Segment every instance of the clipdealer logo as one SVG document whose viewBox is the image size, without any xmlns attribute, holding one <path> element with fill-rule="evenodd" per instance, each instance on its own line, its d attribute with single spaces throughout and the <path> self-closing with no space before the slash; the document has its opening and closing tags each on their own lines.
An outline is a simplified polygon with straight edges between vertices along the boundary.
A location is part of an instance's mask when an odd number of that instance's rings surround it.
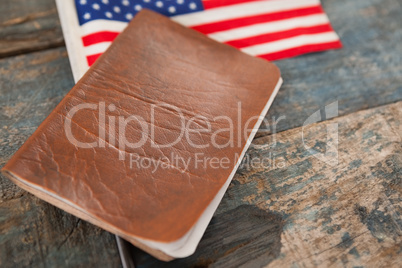
<svg viewBox="0 0 402 268">
<path fill-rule="evenodd" d="M 321 116 L 321 112 L 322 111 L 318 110 L 308 117 L 304 123 L 302 129 L 302 141 L 305 148 L 312 156 L 329 165 L 334 166 L 338 165 L 338 146 L 339 142 L 338 131 L 338 123 L 327 122 L 326 127 L 326 132 L 325 152 L 320 152 L 316 150 L 312 147 L 307 144 L 307 140 L 305 137 L 305 131 L 306 127 L 315 123 L 322 121 L 323 119 L 327 120 L 338 116 L 338 100 L 325 106 L 325 113 L 323 117 Z"/>
<path fill-rule="evenodd" d="M 66 136 L 73 145 L 80 148 L 104 148 L 107 146 L 116 148 L 119 152 L 119 160 L 124 160 L 127 152 L 127 148 L 141 148 L 149 141 L 151 147 L 160 149 L 172 147 L 182 141 L 187 145 L 197 149 L 212 147 L 220 149 L 230 147 L 243 147 L 244 141 L 248 142 L 249 135 L 253 134 L 257 131 L 254 127 L 258 120 L 263 121 L 265 117 L 253 116 L 242 122 L 241 101 L 237 105 L 237 118 L 231 118 L 225 115 L 217 116 L 209 119 L 201 115 L 186 115 L 177 107 L 165 103 L 153 104 L 152 103 L 148 123 L 144 118 L 139 115 L 120 116 L 110 115 L 110 112 L 115 112 L 117 107 L 113 104 L 106 105 L 104 101 L 98 104 L 92 103 L 82 103 L 71 108 L 66 115 L 64 126 Z M 85 110 L 98 111 L 98 138 L 90 142 L 85 142 L 74 136 L 72 129 L 72 124 L 75 123 L 74 116 L 79 116 L 78 113 Z M 174 140 L 167 141 L 164 143 L 155 143 L 157 136 L 155 132 L 155 128 L 161 121 L 156 116 L 158 109 L 174 114 L 176 122 L 173 123 L 175 128 L 179 128 Z M 127 137 L 126 133 L 128 128 L 133 128 L 134 124 L 139 131 L 139 135 Z M 208 139 L 199 139 L 198 136 L 208 132 Z"/>
<path fill-rule="evenodd" d="M 82 103 L 71 108 L 66 115 L 64 125 L 65 134 L 71 144 L 79 148 L 99 148 L 112 147 L 118 150 L 119 160 L 125 160 L 127 153 L 130 157 L 130 166 L 140 163 L 143 168 L 156 167 L 169 168 L 176 168 L 187 172 L 190 162 L 195 162 L 192 164 L 204 163 L 204 167 L 223 168 L 230 165 L 233 159 L 201 159 L 201 155 L 188 156 L 189 159 L 184 159 L 179 155 L 174 155 L 170 158 L 156 159 L 140 155 L 134 151 L 130 153 L 128 148 L 142 148 L 148 140 L 151 147 L 159 149 L 172 147 L 182 141 L 188 146 L 196 148 L 199 153 L 204 148 L 212 147 L 220 149 L 230 147 L 244 147 L 244 141 L 249 145 L 249 136 L 257 132 L 255 125 L 257 121 L 262 121 L 262 132 L 266 132 L 272 136 L 272 142 L 269 146 L 272 150 L 276 145 L 276 127 L 279 121 L 286 119 L 286 116 L 280 116 L 276 121 L 274 116 L 272 126 L 267 118 L 258 116 L 251 117 L 243 124 L 242 120 L 241 103 L 237 104 L 237 118 L 233 119 L 227 116 L 218 116 L 209 119 L 201 115 L 185 116 L 179 108 L 168 104 L 152 104 L 150 113 L 147 121 L 139 115 L 119 116 L 110 114 L 119 114 L 114 104 L 106 105 L 104 101 L 98 104 L 92 103 Z M 319 109 L 307 118 L 302 127 L 302 143 L 306 150 L 314 157 L 332 166 L 338 165 L 338 124 L 330 122 L 326 123 L 326 131 L 325 152 L 319 151 L 313 146 L 308 145 L 309 140 L 305 134 L 312 124 L 322 121 L 321 111 Z M 98 131 L 96 139 L 85 142 L 74 136 L 72 128 L 72 124 L 79 124 L 74 120 L 74 116 L 79 117 L 79 112 L 85 110 L 98 111 Z M 155 127 L 158 120 L 155 115 L 157 108 L 175 114 L 177 120 L 173 123 L 177 131 L 174 140 L 165 140 L 165 143 L 156 143 Z M 277 158 L 274 151 L 268 158 L 260 159 L 248 159 L 244 162 L 248 168 L 263 167 L 284 168 L 287 164 Z M 338 101 L 325 106 L 324 119 L 329 119 L 338 116 Z M 134 135 L 130 132 L 130 141 L 126 135 L 126 129 L 133 128 L 134 124 L 138 135 Z M 208 133 L 208 139 L 196 139 L 203 134 Z M 218 121 L 220 127 L 216 127 Z M 215 128 L 212 127 L 215 123 Z"/>
</svg>

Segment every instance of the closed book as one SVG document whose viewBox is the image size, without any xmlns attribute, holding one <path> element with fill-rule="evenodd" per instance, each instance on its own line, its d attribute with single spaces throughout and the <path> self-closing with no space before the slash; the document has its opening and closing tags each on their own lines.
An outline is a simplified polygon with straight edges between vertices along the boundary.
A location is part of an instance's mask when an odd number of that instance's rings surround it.
<svg viewBox="0 0 402 268">
<path fill-rule="evenodd" d="M 189 256 L 193 253 L 240 163 L 244 154 L 269 108 L 281 83 L 279 68 L 270 62 L 249 56 L 227 45 L 218 43 L 195 31 L 184 27 L 163 16 L 144 9 L 136 16 L 102 56 L 92 66 L 2 169 L 5 175 L 22 188 L 44 200 L 74 215 L 122 237 L 136 246 L 163 260 Z"/>
</svg>

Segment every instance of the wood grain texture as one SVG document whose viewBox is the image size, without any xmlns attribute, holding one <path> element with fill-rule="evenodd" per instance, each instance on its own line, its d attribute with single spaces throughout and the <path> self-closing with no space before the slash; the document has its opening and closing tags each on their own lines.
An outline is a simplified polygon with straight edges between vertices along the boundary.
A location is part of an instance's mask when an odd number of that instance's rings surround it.
<svg viewBox="0 0 402 268">
<path fill-rule="evenodd" d="M 259 165 L 245 165 L 239 169 L 205 234 L 195 254 L 187 258 L 166 263 L 158 262 L 147 254 L 138 250 L 134 251 L 137 267 L 292 267 L 333 266 L 362 267 L 399 267 L 402 260 L 402 145 L 402 102 L 355 113 L 309 126 L 304 129 L 305 145 L 302 138 L 303 128 L 292 129 L 279 134 L 255 139 L 246 156 L 252 159 L 270 159 Z M 306 150 L 305 144 L 314 148 L 318 153 L 326 150 L 327 136 L 327 125 L 338 125 L 339 135 L 338 157 L 339 163 L 333 166 L 318 159 Z"/>
<path fill-rule="evenodd" d="M 120 266 L 120 261 L 114 236 L 52 206 L 21 190 L 4 177 L 0 177 L 0 267 L 57 267 L 76 266 L 95 267 L 101 264 L 109 266 Z M 0 152 L 0 167 L 4 164 L 9 158 L 33 132 L 73 85 L 72 75 L 68 63 L 66 51 L 63 47 L 55 50 L 30 54 L 9 59 L 0 60 Z"/>
<path fill-rule="evenodd" d="M 0 9 L 0 58 L 55 47 L 63 46 L 64 42 L 56 8 L 54 0 L 14 0 L 12 1 L 2 1 Z"/>
</svg>

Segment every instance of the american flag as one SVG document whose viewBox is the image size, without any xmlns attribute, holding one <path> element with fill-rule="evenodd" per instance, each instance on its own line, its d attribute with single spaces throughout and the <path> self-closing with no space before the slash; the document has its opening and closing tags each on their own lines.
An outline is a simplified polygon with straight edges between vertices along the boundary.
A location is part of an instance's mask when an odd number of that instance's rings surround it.
<svg viewBox="0 0 402 268">
<path fill-rule="evenodd" d="M 72 62 L 76 62 L 82 66 L 79 76 L 81 76 L 108 47 L 117 35 L 126 27 L 128 23 L 141 9 L 146 8 L 168 16 L 173 20 L 185 26 L 203 33 L 215 40 L 235 47 L 248 54 L 270 60 L 284 59 L 306 53 L 338 48 L 342 46 L 338 36 L 331 27 L 329 20 L 322 8 L 319 0 L 164 0 L 56 0 L 57 2 L 67 45 Z M 76 27 L 72 27 L 75 22 Z"/>
</svg>

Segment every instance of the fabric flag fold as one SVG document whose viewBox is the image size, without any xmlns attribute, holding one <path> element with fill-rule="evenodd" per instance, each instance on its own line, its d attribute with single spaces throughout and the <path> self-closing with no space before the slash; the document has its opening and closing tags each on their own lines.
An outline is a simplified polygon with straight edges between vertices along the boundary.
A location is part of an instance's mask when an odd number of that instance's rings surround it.
<svg viewBox="0 0 402 268">
<path fill-rule="evenodd" d="M 312 52 L 341 48 L 342 45 L 338 36 L 332 28 L 319 0 L 174 0 L 163 1 L 159 0 L 56 0 L 75 78 L 78 79 L 108 47 L 117 35 L 126 27 L 128 23 L 141 9 L 146 8 L 170 17 L 174 21 L 205 34 L 215 40 L 235 47 L 248 54 L 270 60 L 278 60 Z"/>
</svg>

